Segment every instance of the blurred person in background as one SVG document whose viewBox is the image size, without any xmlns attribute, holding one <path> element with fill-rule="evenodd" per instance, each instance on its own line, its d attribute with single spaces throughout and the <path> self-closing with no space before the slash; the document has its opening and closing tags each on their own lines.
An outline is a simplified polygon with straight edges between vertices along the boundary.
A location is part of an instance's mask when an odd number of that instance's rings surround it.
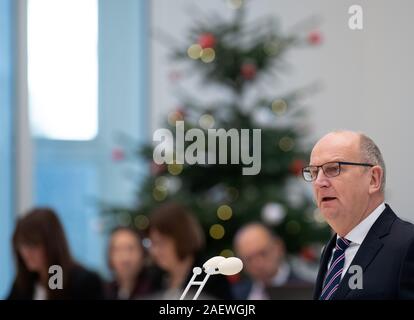
<svg viewBox="0 0 414 320">
<path fill-rule="evenodd" d="M 295 275 L 285 258 L 285 246 L 282 239 L 275 235 L 265 226 L 260 223 L 250 223 L 239 229 L 234 238 L 234 246 L 237 256 L 243 261 L 245 274 L 249 277 L 233 284 L 233 294 L 236 299 L 261 300 L 265 300 L 272 299 L 269 289 L 273 287 L 281 287 L 293 285 L 304 285 L 307 283 Z"/>
<path fill-rule="evenodd" d="M 150 216 L 150 227 L 149 234 L 151 242 L 150 253 L 157 265 L 166 272 L 163 280 L 162 287 L 163 293 L 156 298 L 173 299 L 179 299 L 182 293 L 193 274 L 193 267 L 201 267 L 207 259 L 202 256 L 202 250 L 204 246 L 204 235 L 201 226 L 192 213 L 185 207 L 175 203 L 166 203 L 152 212 Z M 221 275 L 214 275 L 209 278 L 200 296 L 201 299 L 231 299 L 231 289 L 227 279 Z M 190 290 L 185 299 L 192 299 L 199 286 L 194 286 Z M 203 280 L 205 275 L 204 271 L 201 275 L 197 276 L 196 281 Z"/>
<path fill-rule="evenodd" d="M 55 212 L 49 208 L 35 208 L 30 211 L 18 221 L 13 236 L 13 249 L 15 257 L 16 269 L 17 274 L 8 297 L 9 300 L 40 300 L 73 299 L 103 299 L 103 287 L 100 277 L 96 274 L 87 270 L 72 259 L 63 228 Z M 49 274 L 49 268 L 54 265 L 62 267 L 62 289 L 53 289 L 49 287 L 49 279 L 54 274 Z"/>
<path fill-rule="evenodd" d="M 139 233 L 134 229 L 127 227 L 117 227 L 112 232 L 109 239 L 108 256 L 108 265 L 114 276 L 114 280 L 107 285 L 106 292 L 106 299 L 116 299 L 123 300 L 145 298 L 146 295 L 150 294 L 156 285 L 157 273 L 147 265 L 147 255 L 142 244 L 142 239 Z"/>
</svg>

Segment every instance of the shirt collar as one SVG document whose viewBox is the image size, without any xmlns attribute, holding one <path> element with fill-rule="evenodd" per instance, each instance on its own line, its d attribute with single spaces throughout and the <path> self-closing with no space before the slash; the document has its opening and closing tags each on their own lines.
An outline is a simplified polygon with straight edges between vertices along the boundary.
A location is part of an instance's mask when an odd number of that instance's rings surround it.
<svg viewBox="0 0 414 320">
<path fill-rule="evenodd" d="M 290 268 L 288 264 L 289 263 L 283 262 L 279 267 L 277 274 L 274 276 L 271 282 L 271 284 L 277 286 L 281 286 L 285 284 L 288 280 L 290 273 Z"/>
<path fill-rule="evenodd" d="M 276 274 L 270 281 L 270 286 L 282 286 L 288 282 L 291 270 L 290 265 L 286 262 L 282 262 L 280 265 Z M 262 289 L 266 286 L 261 282 L 257 281 L 253 283 L 253 287 L 257 290 Z"/>
<path fill-rule="evenodd" d="M 356 244 L 362 244 L 362 243 L 372 226 L 381 214 L 385 209 L 385 203 L 383 202 L 363 220 L 348 233 L 348 234 L 344 237 L 353 243 Z"/>
</svg>

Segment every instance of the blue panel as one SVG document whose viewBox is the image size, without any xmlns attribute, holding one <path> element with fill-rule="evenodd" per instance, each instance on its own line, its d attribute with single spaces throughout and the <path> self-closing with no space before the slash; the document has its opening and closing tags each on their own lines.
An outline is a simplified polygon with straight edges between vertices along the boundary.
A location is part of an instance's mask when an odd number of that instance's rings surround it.
<svg viewBox="0 0 414 320">
<path fill-rule="evenodd" d="M 12 135 L 12 129 L 13 91 L 12 30 L 12 4 L 13 0 L 0 0 L 0 102 L 0 199 L 0 298 L 4 298 L 8 292 L 13 276 L 13 271 L 11 251 L 11 238 L 13 223 L 13 177 L 12 156 L 13 152 Z"/>
<path fill-rule="evenodd" d="M 41 162 L 36 165 L 36 179 L 35 190 L 37 190 L 35 200 L 36 204 L 40 206 L 49 206 L 55 209 L 58 213 L 64 226 L 70 245 L 72 253 L 78 261 L 92 267 L 99 267 L 100 249 L 102 246 L 99 239 L 99 229 L 97 228 L 98 208 L 96 202 L 98 186 L 97 168 L 93 163 L 72 161 L 70 162 L 54 161 L 50 158 L 46 161 Z"/>
<path fill-rule="evenodd" d="M 104 144 L 113 145 L 116 140 L 116 136 L 121 133 L 126 135 L 139 143 L 148 142 L 149 122 L 149 98 L 148 73 L 149 61 L 148 57 L 149 47 L 149 0 L 100 0 L 99 5 L 99 77 L 100 139 Z M 135 168 L 140 173 L 133 179 L 126 179 L 121 170 L 125 169 L 125 166 L 110 164 L 112 170 L 105 178 L 109 180 L 102 191 L 102 195 L 106 201 L 119 203 L 130 204 L 136 200 L 136 186 L 145 175 L 147 167 L 145 163 L 137 161 Z"/>
<path fill-rule="evenodd" d="M 148 95 L 147 74 L 148 0 L 99 0 L 99 133 L 96 141 L 84 142 L 65 142 L 49 140 L 36 140 L 35 189 L 35 204 L 52 206 L 59 214 L 69 240 L 72 252 L 78 261 L 104 274 L 107 272 L 105 251 L 106 247 L 106 238 L 102 232 L 99 220 L 100 214 L 97 200 L 108 202 L 129 200 L 128 194 L 135 197 L 135 183 L 129 186 L 127 178 L 120 176 L 121 165 L 111 162 L 109 152 L 117 133 L 124 132 L 140 141 L 146 139 L 148 127 L 147 100 Z"/>
<path fill-rule="evenodd" d="M 137 31 L 138 38 L 137 40 L 138 44 L 138 60 L 140 63 L 139 70 L 140 76 L 137 83 L 139 92 L 140 110 L 140 114 L 138 119 L 140 130 L 139 136 L 142 143 L 148 143 L 148 138 L 147 134 L 149 131 L 149 95 L 150 89 L 148 84 L 149 82 L 149 47 L 150 23 L 149 19 L 150 13 L 148 0 L 138 1 L 138 33 Z"/>
</svg>

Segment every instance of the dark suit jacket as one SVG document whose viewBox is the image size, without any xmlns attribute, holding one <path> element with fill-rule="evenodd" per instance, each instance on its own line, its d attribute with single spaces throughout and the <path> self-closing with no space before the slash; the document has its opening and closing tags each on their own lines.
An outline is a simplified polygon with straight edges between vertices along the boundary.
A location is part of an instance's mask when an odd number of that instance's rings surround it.
<svg viewBox="0 0 414 320">
<path fill-rule="evenodd" d="M 250 278 L 246 277 L 246 278 L 240 280 L 232 285 L 232 292 L 234 299 L 239 300 L 247 300 L 253 287 L 253 282 Z M 281 286 L 282 287 L 286 287 L 299 285 L 300 286 L 305 285 L 309 285 L 311 289 L 312 288 L 312 284 L 310 284 L 304 280 L 299 277 L 294 273 L 290 270 L 289 275 L 289 276 L 286 283 Z"/>
<path fill-rule="evenodd" d="M 351 265 L 358 265 L 363 269 L 362 289 L 352 289 L 349 285 L 349 280 L 354 274 L 347 271 L 340 283 L 338 289 L 331 299 L 414 299 L 414 225 L 404 221 L 397 217 L 390 207 L 386 204 L 386 208 L 372 226 L 352 261 Z M 314 299 L 319 299 L 322 288 L 324 278 L 333 248 L 336 242 L 336 233 L 323 251 L 319 271 L 316 282 L 314 293 Z"/>
<path fill-rule="evenodd" d="M 96 273 L 79 266 L 75 266 L 70 272 L 69 287 L 65 289 L 62 299 L 67 300 L 100 300 L 104 298 L 103 289 L 103 284 L 101 279 Z M 7 300 L 32 300 L 34 293 L 34 282 L 28 286 L 28 290 L 22 291 L 18 289 L 15 282 L 13 285 Z"/>
<path fill-rule="evenodd" d="M 130 295 L 127 299 L 129 300 L 142 299 L 146 299 L 150 295 L 160 288 L 162 279 L 161 280 L 162 275 L 161 271 L 157 268 L 149 267 L 144 267 L 143 269 L 137 277 L 135 281 L 134 287 Z M 117 300 L 121 298 L 118 296 L 119 290 L 119 285 L 115 280 L 105 285 L 105 298 L 109 300 Z"/>
</svg>

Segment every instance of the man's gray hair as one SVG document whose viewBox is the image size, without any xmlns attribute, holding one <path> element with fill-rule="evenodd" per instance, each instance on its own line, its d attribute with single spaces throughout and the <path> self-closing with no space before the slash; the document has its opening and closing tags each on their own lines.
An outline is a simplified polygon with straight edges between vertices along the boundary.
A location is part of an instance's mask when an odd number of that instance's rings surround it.
<svg viewBox="0 0 414 320">
<path fill-rule="evenodd" d="M 360 146 L 362 155 L 364 160 L 372 164 L 380 166 L 383 170 L 383 174 L 381 183 L 381 187 L 380 189 L 383 193 L 385 189 L 386 179 L 386 169 L 384 160 L 382 154 L 380 150 L 373 140 L 364 134 L 360 132 Z"/>
</svg>

